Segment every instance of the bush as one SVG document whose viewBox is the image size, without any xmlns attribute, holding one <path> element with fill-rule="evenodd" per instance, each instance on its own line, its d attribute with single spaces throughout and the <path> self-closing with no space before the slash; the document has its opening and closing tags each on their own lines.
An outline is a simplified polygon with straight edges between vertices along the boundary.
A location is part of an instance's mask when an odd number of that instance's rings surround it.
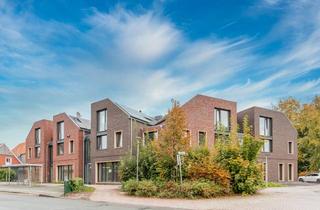
<svg viewBox="0 0 320 210">
<path fill-rule="evenodd" d="M 229 189 L 209 181 L 186 181 L 181 185 L 176 182 L 171 181 L 165 182 L 158 182 L 147 180 L 137 182 L 136 180 L 129 180 L 123 184 L 123 191 L 128 193 L 130 195 L 150 197 L 173 198 L 187 198 L 191 199 L 198 198 L 210 198 L 228 194 L 230 193 Z"/>
<path fill-rule="evenodd" d="M 71 192 L 80 192 L 81 190 L 84 186 L 84 182 L 82 178 L 77 178 L 79 177 L 75 178 L 71 180 L 68 181 L 70 185 L 70 188 Z"/>
<path fill-rule="evenodd" d="M 9 181 L 7 180 L 10 173 L 10 180 L 12 181 L 16 179 L 16 172 L 14 170 L 10 170 L 10 171 L 9 173 L 9 169 L 0 169 L 0 181 L 4 182 L 5 181 Z"/>
</svg>

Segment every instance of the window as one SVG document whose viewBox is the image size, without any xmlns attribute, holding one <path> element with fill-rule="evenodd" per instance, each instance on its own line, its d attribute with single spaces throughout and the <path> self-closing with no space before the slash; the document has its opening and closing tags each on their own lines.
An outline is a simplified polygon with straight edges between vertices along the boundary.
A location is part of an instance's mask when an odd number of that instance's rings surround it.
<svg viewBox="0 0 320 210">
<path fill-rule="evenodd" d="M 272 140 L 268 139 L 264 139 L 263 142 L 264 140 L 264 146 L 263 144 L 262 152 L 270 153 L 273 152 L 273 147 Z"/>
<path fill-rule="evenodd" d="M 230 111 L 228 110 L 218 109 L 216 108 L 214 113 L 215 117 L 215 128 L 216 130 L 225 131 L 230 131 Z"/>
<path fill-rule="evenodd" d="M 272 136 L 272 119 L 270 118 L 264 117 L 260 117 L 259 120 L 260 135 L 263 136 Z"/>
<path fill-rule="evenodd" d="M 6 157 L 5 160 L 5 165 L 11 165 L 12 163 L 12 158 L 10 157 Z"/>
<path fill-rule="evenodd" d="M 35 147 L 35 158 L 40 158 L 40 147 Z"/>
<path fill-rule="evenodd" d="M 200 146 L 204 146 L 206 143 L 206 132 L 201 132 L 200 130 L 198 137 L 198 141 Z"/>
<path fill-rule="evenodd" d="M 119 182 L 119 174 L 118 172 L 119 162 L 103 162 L 101 163 L 97 163 L 97 182 Z"/>
<path fill-rule="evenodd" d="M 101 132 L 108 130 L 107 129 L 107 110 L 100 110 L 102 111 L 98 111 L 97 114 L 97 128 L 98 130 L 96 131 Z"/>
<path fill-rule="evenodd" d="M 289 154 L 293 154 L 293 142 L 288 142 L 288 152 Z"/>
<path fill-rule="evenodd" d="M 116 132 L 115 133 L 115 143 L 114 141 L 115 148 L 121 148 L 122 146 L 122 132 L 120 131 Z"/>
<path fill-rule="evenodd" d="M 148 142 L 152 141 L 158 138 L 158 132 L 156 131 L 151 131 L 144 134 L 144 139 L 145 143 Z"/>
<path fill-rule="evenodd" d="M 36 129 L 35 130 L 35 145 L 40 145 L 41 141 L 41 130 L 42 129 L 38 128 Z"/>
<path fill-rule="evenodd" d="M 32 155 L 32 149 L 30 148 L 28 148 L 28 159 L 31 159 Z"/>
<path fill-rule="evenodd" d="M 279 181 L 284 181 L 284 168 L 282 163 L 280 163 L 278 169 L 279 170 L 278 173 L 278 177 Z"/>
<path fill-rule="evenodd" d="M 69 154 L 70 154 L 74 153 L 74 142 L 72 139 L 69 143 Z"/>
<path fill-rule="evenodd" d="M 61 142 L 57 144 L 57 155 L 63 155 L 64 153 L 64 144 L 65 143 Z"/>
<path fill-rule="evenodd" d="M 107 149 L 107 135 L 101 135 L 103 136 L 98 136 L 97 139 L 97 150 L 100 150 Z"/>
<path fill-rule="evenodd" d="M 71 180 L 73 177 L 73 170 L 72 165 L 62 165 L 57 167 L 58 171 L 58 181 L 60 181 Z"/>
<path fill-rule="evenodd" d="M 62 122 L 64 121 L 60 122 L 57 124 L 58 136 L 58 141 L 63 141 L 64 139 L 64 122 Z"/>
<path fill-rule="evenodd" d="M 293 181 L 294 180 L 293 177 L 293 165 L 289 163 L 288 166 L 288 181 Z"/>
</svg>

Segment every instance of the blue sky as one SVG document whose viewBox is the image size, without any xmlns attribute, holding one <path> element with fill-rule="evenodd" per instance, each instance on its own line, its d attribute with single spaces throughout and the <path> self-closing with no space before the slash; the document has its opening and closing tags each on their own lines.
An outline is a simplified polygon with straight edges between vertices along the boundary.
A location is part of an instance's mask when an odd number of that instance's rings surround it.
<svg viewBox="0 0 320 210">
<path fill-rule="evenodd" d="M 108 97 L 118 102 L 143 111 L 151 115 L 163 114 L 169 106 L 171 98 L 175 98 L 183 103 L 195 94 L 200 93 L 237 101 L 239 110 L 253 105 L 269 107 L 283 97 L 293 96 L 303 101 L 307 101 L 320 92 L 320 2 L 316 0 L 312 1 L 300 0 L 295 1 L 277 0 L 240 1 L 191 1 L 177 0 L 149 1 L 60 0 L 52 1 L 17 1 L 1 0 L 0 6 L 0 142 L 7 143 L 10 147 L 25 140 L 33 122 L 44 118 L 51 119 L 52 115 L 64 112 L 74 114 L 79 110 L 85 117 L 90 118 L 90 103 Z"/>
</svg>

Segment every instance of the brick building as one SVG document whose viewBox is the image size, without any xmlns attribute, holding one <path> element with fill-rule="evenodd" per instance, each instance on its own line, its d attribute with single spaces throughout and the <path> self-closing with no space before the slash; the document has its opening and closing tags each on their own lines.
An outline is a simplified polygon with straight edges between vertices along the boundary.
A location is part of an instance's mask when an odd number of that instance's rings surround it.
<svg viewBox="0 0 320 210">
<path fill-rule="evenodd" d="M 1 144 L 0 142 L 0 166 L 5 166 L 21 164 L 21 162 L 11 150 L 4 144 Z"/>
</svg>

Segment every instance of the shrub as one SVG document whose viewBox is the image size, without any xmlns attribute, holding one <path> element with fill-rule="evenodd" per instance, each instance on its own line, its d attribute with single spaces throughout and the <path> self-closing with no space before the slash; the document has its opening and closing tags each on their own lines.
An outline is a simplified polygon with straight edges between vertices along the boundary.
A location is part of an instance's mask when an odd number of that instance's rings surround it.
<svg viewBox="0 0 320 210">
<path fill-rule="evenodd" d="M 0 181 L 4 182 L 5 181 L 9 181 L 7 180 L 10 173 L 10 180 L 12 181 L 16 179 L 16 172 L 14 170 L 10 170 L 10 171 L 9 173 L 9 169 L 0 169 Z"/>
<path fill-rule="evenodd" d="M 136 191 L 137 191 L 139 182 L 133 179 L 130 179 L 130 180 L 123 182 L 122 186 L 122 190 L 130 195 L 135 195 Z"/>
<path fill-rule="evenodd" d="M 79 192 L 83 189 L 84 185 L 84 182 L 82 178 L 77 177 L 73 179 L 68 181 L 70 185 L 70 188 L 71 192 Z"/>
<path fill-rule="evenodd" d="M 137 190 L 135 193 L 135 195 L 140 196 L 144 196 L 148 197 L 155 196 L 157 193 L 157 187 L 153 181 L 147 180 L 142 180 L 144 181 L 139 181 L 138 185 Z"/>
<path fill-rule="evenodd" d="M 181 197 L 186 198 L 194 199 L 195 198 L 210 198 L 219 196 L 224 195 L 229 193 L 229 189 L 208 181 L 192 181 L 190 182 L 186 182 L 181 185 L 181 189 L 180 191 Z"/>
<path fill-rule="evenodd" d="M 230 183 L 230 177 L 229 172 L 224 169 L 217 164 L 213 162 L 209 149 L 204 147 L 200 147 L 190 151 L 187 157 L 187 178 L 192 180 L 196 180 L 201 179 L 212 181 L 217 184 L 222 185 L 225 187 L 229 187 Z"/>
</svg>

